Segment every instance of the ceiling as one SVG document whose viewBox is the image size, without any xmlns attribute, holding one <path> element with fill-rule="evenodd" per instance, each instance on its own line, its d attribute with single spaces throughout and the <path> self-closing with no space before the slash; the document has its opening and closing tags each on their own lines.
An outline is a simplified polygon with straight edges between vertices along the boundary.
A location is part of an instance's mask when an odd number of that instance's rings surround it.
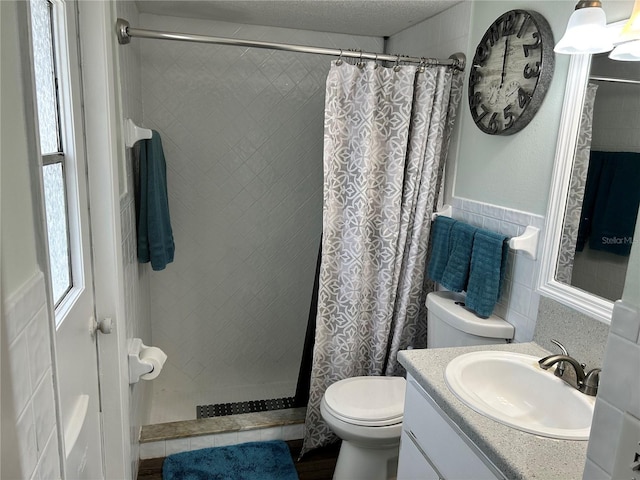
<svg viewBox="0 0 640 480">
<path fill-rule="evenodd" d="M 390 36 L 439 13 L 464 0 L 194 0 L 136 0 L 139 12 L 144 13 L 215 20 L 228 22 L 310 30 L 371 36 Z"/>
</svg>

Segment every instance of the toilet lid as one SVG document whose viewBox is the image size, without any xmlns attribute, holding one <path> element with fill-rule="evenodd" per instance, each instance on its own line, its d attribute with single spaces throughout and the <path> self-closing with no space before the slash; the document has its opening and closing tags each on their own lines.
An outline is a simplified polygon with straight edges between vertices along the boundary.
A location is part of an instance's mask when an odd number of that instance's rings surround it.
<svg viewBox="0 0 640 480">
<path fill-rule="evenodd" d="M 344 421 L 351 423 L 361 423 L 369 425 L 389 425 L 401 422 L 403 416 L 406 382 L 404 378 L 400 377 L 372 376 L 363 376 L 344 379 L 333 384 L 326 390 L 324 397 L 326 406 L 330 408 L 333 414 Z"/>
</svg>

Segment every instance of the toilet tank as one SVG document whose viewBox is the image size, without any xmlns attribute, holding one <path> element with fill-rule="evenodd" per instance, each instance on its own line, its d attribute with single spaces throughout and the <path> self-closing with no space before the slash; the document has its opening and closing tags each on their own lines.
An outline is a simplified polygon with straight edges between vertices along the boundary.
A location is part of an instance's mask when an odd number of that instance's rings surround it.
<svg viewBox="0 0 640 480">
<path fill-rule="evenodd" d="M 428 293 L 427 299 L 428 319 L 427 344 L 428 348 L 467 346 L 505 343 L 514 337 L 514 327 L 503 319 L 495 315 L 485 319 L 479 317 L 471 311 L 464 307 L 464 296 L 458 293 L 446 291 Z"/>
</svg>

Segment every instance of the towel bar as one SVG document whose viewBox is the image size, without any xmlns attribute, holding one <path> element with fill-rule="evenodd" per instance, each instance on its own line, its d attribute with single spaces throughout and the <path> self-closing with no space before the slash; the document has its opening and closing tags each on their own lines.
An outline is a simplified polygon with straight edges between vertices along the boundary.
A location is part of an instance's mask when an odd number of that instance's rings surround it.
<svg viewBox="0 0 640 480">
<path fill-rule="evenodd" d="M 534 226 L 528 225 L 520 236 L 509 238 L 509 246 L 512 250 L 521 251 L 528 255 L 531 259 L 536 260 L 537 256 L 537 248 L 540 229 Z M 452 217 L 452 205 L 444 205 L 442 210 L 432 214 L 432 222 L 438 216 L 443 216 Z"/>
<path fill-rule="evenodd" d="M 152 139 L 152 130 L 144 128 L 137 126 L 129 117 L 125 121 L 125 144 L 127 148 L 132 148 L 137 141 L 145 139 Z"/>
<path fill-rule="evenodd" d="M 435 212 L 432 215 L 432 222 L 438 216 L 444 216 L 451 217 L 452 215 L 452 211 L 453 209 L 451 205 L 445 204 L 443 206 L 441 211 Z"/>
</svg>

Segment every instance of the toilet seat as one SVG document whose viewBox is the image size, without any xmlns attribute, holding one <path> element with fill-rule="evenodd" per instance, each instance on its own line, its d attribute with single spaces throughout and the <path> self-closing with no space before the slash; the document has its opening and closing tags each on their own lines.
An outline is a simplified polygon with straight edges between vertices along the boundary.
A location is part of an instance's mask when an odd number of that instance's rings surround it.
<svg viewBox="0 0 640 480">
<path fill-rule="evenodd" d="M 400 377 L 372 376 L 361 376 L 348 378 L 332 384 L 326 391 L 323 398 L 324 404 L 329 413 L 338 419 L 351 424 L 364 426 L 379 427 L 397 424 L 402 422 L 403 417 L 406 382 L 404 378 Z"/>
</svg>

